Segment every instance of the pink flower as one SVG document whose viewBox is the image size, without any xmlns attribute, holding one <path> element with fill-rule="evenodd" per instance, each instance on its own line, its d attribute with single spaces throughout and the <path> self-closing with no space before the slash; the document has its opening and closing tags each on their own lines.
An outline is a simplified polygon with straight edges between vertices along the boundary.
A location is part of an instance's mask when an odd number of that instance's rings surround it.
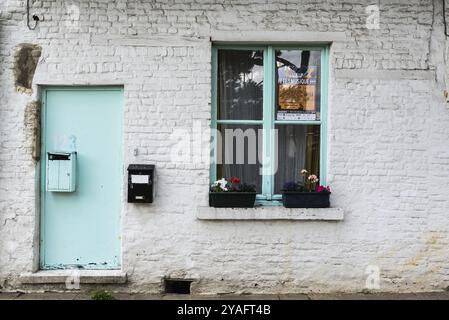
<svg viewBox="0 0 449 320">
<path fill-rule="evenodd" d="M 319 193 L 322 192 L 328 192 L 330 193 L 331 191 L 329 186 L 323 186 L 319 185 L 321 186 L 317 186 L 315 191 Z"/>
<path fill-rule="evenodd" d="M 317 183 L 319 181 L 317 176 L 315 175 L 310 175 L 308 178 L 308 180 L 312 183 Z"/>
</svg>

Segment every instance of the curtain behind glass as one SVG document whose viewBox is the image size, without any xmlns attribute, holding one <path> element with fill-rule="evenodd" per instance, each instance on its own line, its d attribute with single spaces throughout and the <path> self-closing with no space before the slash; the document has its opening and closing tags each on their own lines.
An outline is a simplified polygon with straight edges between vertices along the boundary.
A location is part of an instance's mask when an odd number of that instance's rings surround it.
<svg viewBox="0 0 449 320">
<path fill-rule="evenodd" d="M 259 125 L 219 125 L 218 129 L 222 137 L 222 147 L 217 154 L 217 161 L 221 161 L 221 164 L 217 164 L 217 179 L 223 178 L 228 179 L 232 177 L 236 177 L 240 178 L 242 182 L 255 185 L 258 193 L 262 193 L 262 177 L 260 173 L 261 164 L 260 164 L 258 155 L 260 146 L 259 147 L 258 130 L 263 128 Z M 243 133 L 239 140 L 238 138 L 226 136 L 226 129 L 235 134 Z M 238 156 L 238 147 L 243 153 L 243 157 L 239 159 Z"/>
<path fill-rule="evenodd" d="M 278 133 L 278 169 L 275 175 L 275 194 L 279 194 L 285 182 L 292 181 L 297 181 L 302 182 L 302 177 L 300 173 L 301 169 L 305 169 L 310 173 L 319 176 L 320 134 L 320 126 L 304 125 L 277 125 Z"/>
<path fill-rule="evenodd" d="M 251 50 L 226 50 L 220 49 L 218 52 L 218 120 L 262 120 L 263 112 L 263 51 Z"/>
<path fill-rule="evenodd" d="M 218 49 L 218 83 L 217 94 L 218 120 L 263 120 L 263 50 L 244 50 Z M 217 156 L 222 162 L 217 164 L 217 179 L 224 178 L 238 177 L 243 182 L 255 185 L 259 194 L 262 190 L 262 177 L 260 173 L 260 164 L 258 158 L 258 129 L 262 129 L 262 125 L 226 124 L 218 124 L 217 129 L 221 132 L 222 144 L 217 151 Z M 230 138 L 226 139 L 225 129 L 232 130 L 241 130 L 249 135 L 243 139 L 243 144 L 238 145 L 238 139 Z M 236 155 L 238 147 L 244 150 L 243 163 L 239 163 Z M 254 141 L 250 141 L 248 136 L 256 137 Z"/>
</svg>

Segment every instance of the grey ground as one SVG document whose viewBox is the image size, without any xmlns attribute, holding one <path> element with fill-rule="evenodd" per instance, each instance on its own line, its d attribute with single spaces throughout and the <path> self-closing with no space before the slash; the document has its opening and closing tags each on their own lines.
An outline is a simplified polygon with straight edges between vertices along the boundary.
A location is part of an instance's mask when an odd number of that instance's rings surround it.
<svg viewBox="0 0 449 320">
<path fill-rule="evenodd" d="M 234 299 L 239 300 L 386 300 L 449 300 L 449 292 L 437 292 L 435 293 L 415 293 L 395 294 L 387 293 L 365 294 L 361 293 L 353 294 L 306 294 L 284 295 L 224 295 L 206 296 L 184 295 L 173 295 L 133 294 L 113 293 L 114 298 L 118 300 L 230 300 Z M 89 293 L 55 293 L 47 292 L 45 293 L 0 293 L 0 300 L 91 300 Z"/>
</svg>

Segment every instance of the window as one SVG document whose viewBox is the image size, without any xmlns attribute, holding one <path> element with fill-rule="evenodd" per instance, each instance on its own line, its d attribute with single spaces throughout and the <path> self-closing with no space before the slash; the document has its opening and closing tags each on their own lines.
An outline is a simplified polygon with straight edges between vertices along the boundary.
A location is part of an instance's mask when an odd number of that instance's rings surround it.
<svg viewBox="0 0 449 320">
<path fill-rule="evenodd" d="M 305 169 L 320 176 L 321 185 L 326 183 L 326 141 L 328 49 L 324 47 L 310 47 L 290 46 L 286 47 L 264 46 L 251 47 L 237 46 L 214 46 L 212 61 L 212 130 L 212 142 L 211 181 L 222 178 L 239 177 L 244 182 L 256 185 L 259 200 L 277 200 L 281 198 L 280 192 L 285 181 L 300 180 L 300 170 Z"/>
</svg>

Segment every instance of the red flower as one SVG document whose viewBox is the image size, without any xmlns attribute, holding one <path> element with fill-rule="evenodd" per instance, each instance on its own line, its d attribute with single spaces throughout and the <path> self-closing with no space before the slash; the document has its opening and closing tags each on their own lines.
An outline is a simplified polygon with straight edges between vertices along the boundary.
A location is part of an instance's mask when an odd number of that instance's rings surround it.
<svg viewBox="0 0 449 320">
<path fill-rule="evenodd" d="M 236 177 L 232 177 L 230 180 L 231 183 L 234 184 L 238 184 L 242 181 L 240 179 Z"/>
<path fill-rule="evenodd" d="M 331 192 L 330 187 L 328 186 L 320 186 L 322 185 L 316 187 L 316 192 Z"/>
</svg>

